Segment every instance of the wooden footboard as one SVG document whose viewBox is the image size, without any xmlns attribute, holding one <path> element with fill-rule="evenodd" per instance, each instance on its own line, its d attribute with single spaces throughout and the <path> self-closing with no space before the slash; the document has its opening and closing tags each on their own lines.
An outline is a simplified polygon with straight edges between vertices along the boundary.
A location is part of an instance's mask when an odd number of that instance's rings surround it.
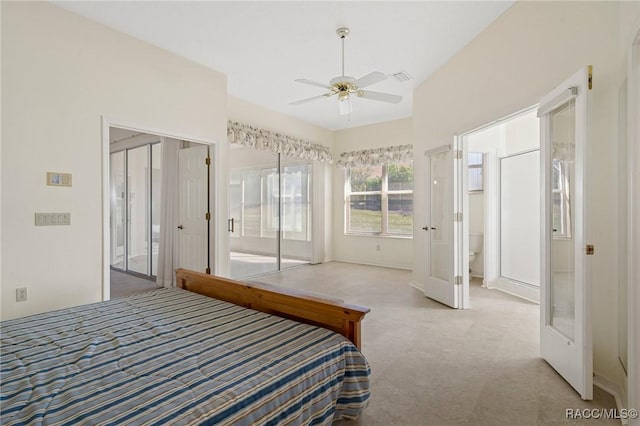
<svg viewBox="0 0 640 426">
<path fill-rule="evenodd" d="M 341 303 L 299 291 L 255 283 L 248 284 L 220 277 L 182 269 L 177 269 L 176 274 L 178 287 L 197 293 L 255 310 L 332 330 L 346 337 L 361 350 L 361 320 L 371 309 L 363 307 Z"/>
</svg>

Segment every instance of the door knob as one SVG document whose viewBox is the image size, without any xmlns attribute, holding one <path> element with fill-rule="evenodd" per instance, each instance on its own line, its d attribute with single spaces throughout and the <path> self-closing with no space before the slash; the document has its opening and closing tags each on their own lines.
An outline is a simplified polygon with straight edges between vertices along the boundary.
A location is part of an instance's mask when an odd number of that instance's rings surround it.
<svg viewBox="0 0 640 426">
<path fill-rule="evenodd" d="M 438 228 L 432 227 L 431 226 L 431 230 L 435 230 Z"/>
<path fill-rule="evenodd" d="M 182 230 L 183 229 L 183 225 L 181 225 L 177 226 L 178 229 Z"/>
<path fill-rule="evenodd" d="M 420 228 L 426 231 L 430 230 L 429 229 L 429 227 L 427 226 L 423 226 L 425 227 Z"/>
</svg>

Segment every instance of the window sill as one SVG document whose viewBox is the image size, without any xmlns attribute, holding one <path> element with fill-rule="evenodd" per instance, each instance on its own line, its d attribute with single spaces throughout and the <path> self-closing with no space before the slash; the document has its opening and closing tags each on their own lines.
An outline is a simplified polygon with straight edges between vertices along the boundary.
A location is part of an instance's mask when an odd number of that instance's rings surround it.
<svg viewBox="0 0 640 426">
<path fill-rule="evenodd" d="M 375 233 L 353 232 L 345 232 L 344 235 L 354 237 L 374 237 L 379 238 L 396 239 L 413 240 L 413 235 L 389 234 Z"/>
</svg>

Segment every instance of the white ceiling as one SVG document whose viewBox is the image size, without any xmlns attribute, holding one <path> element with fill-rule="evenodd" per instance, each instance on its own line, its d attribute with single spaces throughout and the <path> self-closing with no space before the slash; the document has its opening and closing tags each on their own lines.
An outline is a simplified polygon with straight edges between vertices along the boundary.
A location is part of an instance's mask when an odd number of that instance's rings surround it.
<svg viewBox="0 0 640 426">
<path fill-rule="evenodd" d="M 228 78 L 228 94 L 332 130 L 412 116 L 412 91 L 510 6 L 514 1 L 479 1 L 365 2 L 357 1 L 323 2 L 299 1 L 294 2 L 142 1 L 75 1 L 71 2 L 53 1 L 57 5 L 226 74 Z M 324 89 L 293 82 L 300 77 L 325 83 L 341 73 L 341 43 L 334 30 L 345 25 L 352 31 L 345 43 L 345 74 L 358 78 L 374 70 L 389 74 L 403 70 L 413 76 L 413 80 L 401 83 L 391 78 L 367 89 L 403 95 L 401 104 L 391 104 L 364 99 L 354 99 L 352 116 L 339 116 L 336 97 L 326 98 L 293 107 L 290 102 L 324 93 Z"/>
</svg>

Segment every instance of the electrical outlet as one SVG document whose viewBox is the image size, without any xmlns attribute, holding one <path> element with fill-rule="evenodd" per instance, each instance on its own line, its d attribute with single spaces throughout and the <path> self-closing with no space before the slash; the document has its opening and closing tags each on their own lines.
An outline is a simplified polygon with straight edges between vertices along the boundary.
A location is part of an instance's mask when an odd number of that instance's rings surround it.
<svg viewBox="0 0 640 426">
<path fill-rule="evenodd" d="M 25 287 L 21 287 L 23 288 L 17 288 L 16 291 L 16 302 L 22 302 L 27 301 L 27 288 Z"/>
<path fill-rule="evenodd" d="M 380 244 L 376 245 L 376 251 L 380 251 L 380 245 L 378 245 Z"/>
</svg>

